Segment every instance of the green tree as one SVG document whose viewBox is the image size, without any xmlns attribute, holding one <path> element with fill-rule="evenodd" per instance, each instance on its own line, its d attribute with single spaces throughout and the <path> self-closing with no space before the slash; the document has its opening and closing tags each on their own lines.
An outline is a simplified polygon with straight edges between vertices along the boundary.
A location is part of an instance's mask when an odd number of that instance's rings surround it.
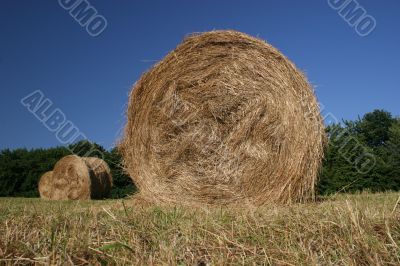
<svg viewBox="0 0 400 266">
<path fill-rule="evenodd" d="M 88 141 L 89 140 L 83 140 L 76 143 L 69 145 L 69 149 L 71 153 L 82 157 L 92 157 L 103 158 L 106 156 L 107 152 L 102 146 L 96 143 Z"/>
<path fill-rule="evenodd" d="M 356 126 L 360 137 L 369 147 L 374 148 L 378 147 L 385 144 L 389 139 L 389 129 L 395 120 L 389 112 L 382 110 L 373 110 L 375 111 L 365 114 L 361 121 L 358 122 Z"/>
<path fill-rule="evenodd" d="M 120 198 L 125 197 L 133 194 L 137 190 L 135 185 L 130 177 L 125 173 L 122 163 L 122 157 L 117 148 L 113 148 L 107 155 L 104 160 L 109 164 L 113 178 L 113 188 L 111 192 L 111 198 Z"/>
<path fill-rule="evenodd" d="M 353 192 L 367 189 L 373 191 L 400 190 L 399 173 L 400 127 L 398 119 L 393 118 L 391 114 L 383 110 L 374 110 L 373 112 L 365 114 L 362 119 L 354 121 L 343 121 L 343 123 L 327 127 L 327 133 L 329 141 L 318 187 L 318 191 L 322 194 L 331 194 L 339 191 L 344 192 Z M 365 170 L 358 167 L 363 155 L 368 155 L 367 159 L 371 159 L 370 164 L 372 167 Z"/>
<path fill-rule="evenodd" d="M 41 175 L 46 172 L 52 170 L 56 162 L 61 158 L 69 154 L 69 150 L 64 147 L 55 147 L 57 148 L 43 149 L 35 149 L 31 150 L 23 149 L 17 149 L 12 151 L 8 149 L 0 151 L 0 196 L 16 196 L 33 197 L 38 196 L 38 182 Z"/>
<path fill-rule="evenodd" d="M 400 119 L 397 119 L 392 125 L 389 130 L 389 139 L 386 144 L 383 152 L 386 164 L 386 174 L 390 182 L 392 189 L 396 190 L 400 190 Z"/>
</svg>

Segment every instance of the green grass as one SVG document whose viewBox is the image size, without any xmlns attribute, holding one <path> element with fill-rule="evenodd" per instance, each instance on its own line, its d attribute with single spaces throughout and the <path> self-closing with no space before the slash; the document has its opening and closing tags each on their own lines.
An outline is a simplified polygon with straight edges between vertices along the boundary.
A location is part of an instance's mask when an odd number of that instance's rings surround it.
<svg viewBox="0 0 400 266">
<path fill-rule="evenodd" d="M 377 194 L 342 195 L 318 203 L 283 206 L 267 206 L 260 208 L 234 209 L 219 208 L 209 209 L 200 209 L 180 207 L 143 207 L 129 200 L 88 201 L 82 202 L 51 202 L 38 199 L 8 198 L 0 198 L 0 264 L 52 264 L 140 265 L 261 265 L 396 265 L 400 265 L 400 206 L 394 210 L 399 194 L 393 193 Z"/>
</svg>

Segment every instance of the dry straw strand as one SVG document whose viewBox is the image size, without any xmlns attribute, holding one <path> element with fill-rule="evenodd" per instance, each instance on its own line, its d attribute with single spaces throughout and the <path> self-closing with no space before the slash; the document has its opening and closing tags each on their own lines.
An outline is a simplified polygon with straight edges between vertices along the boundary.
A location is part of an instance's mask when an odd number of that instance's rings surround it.
<svg viewBox="0 0 400 266">
<path fill-rule="evenodd" d="M 254 204 L 303 202 L 314 198 L 314 187 L 323 156 L 325 137 L 324 128 L 317 101 L 312 88 L 303 74 L 279 51 L 264 41 L 236 31 L 213 31 L 189 36 L 179 46 L 140 78 L 130 93 L 125 131 L 119 147 L 124 159 L 125 168 L 138 187 L 142 197 L 146 197 L 160 203 L 165 202 L 195 204 L 238 204 L 249 203 Z"/>
</svg>

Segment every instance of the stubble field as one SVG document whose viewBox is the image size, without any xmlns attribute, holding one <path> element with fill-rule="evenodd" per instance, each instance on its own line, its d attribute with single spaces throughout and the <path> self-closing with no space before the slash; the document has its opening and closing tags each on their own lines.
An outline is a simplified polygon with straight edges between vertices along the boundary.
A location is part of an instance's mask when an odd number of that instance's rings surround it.
<svg viewBox="0 0 400 266">
<path fill-rule="evenodd" d="M 288 206 L 267 206 L 260 208 L 233 209 L 219 208 L 158 207 L 143 205 L 134 200 L 80 201 L 51 202 L 38 199 L 8 198 L 0 198 L 0 265 L 30 264 L 59 265 L 188 265 L 341 265 L 400 265 L 400 206 L 395 207 L 399 197 L 399 193 L 370 194 L 365 193 L 357 195 L 341 195 L 324 199 L 321 202 Z"/>
</svg>

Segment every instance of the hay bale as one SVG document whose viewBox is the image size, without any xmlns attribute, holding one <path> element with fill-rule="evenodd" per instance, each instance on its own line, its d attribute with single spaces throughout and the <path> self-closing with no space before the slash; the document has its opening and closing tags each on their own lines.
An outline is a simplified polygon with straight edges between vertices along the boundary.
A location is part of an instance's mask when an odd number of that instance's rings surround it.
<svg viewBox="0 0 400 266">
<path fill-rule="evenodd" d="M 49 171 L 45 173 L 40 177 L 40 178 L 38 187 L 40 196 L 43 199 L 50 199 L 51 197 L 51 182 L 53 171 Z"/>
<path fill-rule="evenodd" d="M 70 155 L 64 157 L 56 163 L 53 172 L 52 189 L 51 198 L 56 200 L 69 199 L 75 200 L 79 199 L 83 200 L 88 199 L 100 199 L 105 197 L 109 194 L 112 184 L 112 179 L 109 167 L 103 160 L 96 158 L 82 158 L 75 155 Z"/>
<path fill-rule="evenodd" d="M 94 157 L 82 157 L 87 166 L 89 170 L 91 182 L 91 198 L 96 199 L 104 198 L 109 196 L 113 184 L 112 175 L 110 169 L 108 165 L 104 160 Z"/>
<path fill-rule="evenodd" d="M 323 155 L 324 129 L 317 102 L 312 88 L 302 73 L 285 56 L 266 42 L 235 31 L 214 31 L 190 36 L 173 51 L 140 78 L 131 92 L 124 135 L 119 147 L 122 152 L 126 169 L 143 195 L 159 202 L 225 204 L 247 202 L 258 205 L 266 203 L 289 203 L 313 199 L 315 183 Z"/>
<path fill-rule="evenodd" d="M 90 176 L 88 168 L 83 160 L 79 156 L 73 155 L 68 155 L 59 160 L 56 164 L 53 171 L 52 194 L 52 199 L 59 200 L 63 200 L 70 199 L 74 200 L 81 199 L 90 199 L 91 191 L 91 183 Z"/>
</svg>

